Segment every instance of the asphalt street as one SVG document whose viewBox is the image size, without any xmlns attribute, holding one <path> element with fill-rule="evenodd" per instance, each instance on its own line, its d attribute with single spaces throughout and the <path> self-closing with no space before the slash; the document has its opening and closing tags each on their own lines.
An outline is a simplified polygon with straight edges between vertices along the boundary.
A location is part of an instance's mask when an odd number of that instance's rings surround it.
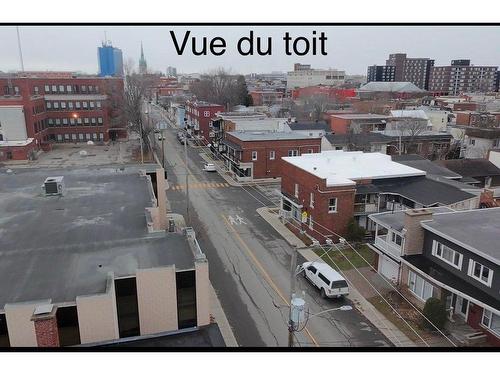
<svg viewBox="0 0 500 375">
<path fill-rule="evenodd" d="M 231 187 L 218 173 L 209 173 L 202 170 L 204 160 L 199 156 L 205 149 L 188 147 L 189 203 L 190 220 L 189 225 L 195 229 L 198 240 L 209 261 L 210 277 L 239 345 L 247 347 L 287 346 L 288 301 L 290 292 L 290 268 L 292 248 L 255 210 L 278 200 L 279 186 L 271 185 L 252 188 Z M 391 346 L 390 342 L 355 308 L 350 311 L 332 311 L 310 319 L 306 328 L 295 334 L 295 345 L 304 347 L 327 346 L 365 346 L 376 347 Z M 184 148 L 176 138 L 177 129 L 170 127 L 164 131 L 166 168 L 170 189 L 166 192 L 172 211 L 186 215 L 186 206 Z M 298 275 L 296 287 L 297 292 L 304 291 L 310 314 L 352 303 L 348 297 L 342 300 L 323 300 L 318 291 L 304 279 Z M 163 119 L 156 108 L 151 114 L 155 123 Z"/>
</svg>

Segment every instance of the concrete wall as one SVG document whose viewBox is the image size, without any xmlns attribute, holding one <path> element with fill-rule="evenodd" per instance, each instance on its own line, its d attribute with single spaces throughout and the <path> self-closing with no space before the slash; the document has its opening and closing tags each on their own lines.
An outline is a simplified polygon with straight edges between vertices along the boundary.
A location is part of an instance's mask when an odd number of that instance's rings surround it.
<svg viewBox="0 0 500 375">
<path fill-rule="evenodd" d="M 107 288 L 106 293 L 102 294 L 83 296 L 77 296 L 76 301 L 81 343 L 83 344 L 111 340 L 118 339 L 119 337 L 115 291 L 113 277 L 109 276 L 107 283 Z"/>
<path fill-rule="evenodd" d="M 500 151 L 490 151 L 489 153 L 488 160 L 492 163 L 497 167 L 500 168 Z"/>
<path fill-rule="evenodd" d="M 139 310 L 140 330 L 142 335 L 151 334 L 178 329 L 177 306 L 176 281 L 175 266 L 168 267 L 137 270 L 136 274 L 138 306 Z"/>
<path fill-rule="evenodd" d="M 486 158 L 489 150 L 493 148 L 493 140 L 491 139 L 472 137 L 467 135 L 464 142 L 466 146 L 465 152 L 464 154 L 465 158 L 469 159 L 473 159 L 477 158 L 481 159 Z M 474 145 L 470 143 L 474 140 Z"/>
<path fill-rule="evenodd" d="M 202 326 L 210 324 L 210 293 L 209 289 L 210 287 L 208 262 L 200 260 L 195 262 L 196 291 L 197 322 L 197 326 Z"/>
<path fill-rule="evenodd" d="M 50 303 L 50 300 L 46 300 L 42 301 L 37 301 L 22 303 L 6 304 L 4 309 L 8 328 L 9 339 L 11 347 L 37 347 L 37 342 L 34 323 L 31 319 L 35 308 L 37 305 Z"/>
<path fill-rule="evenodd" d="M 0 134 L 2 134 L 4 140 L 14 141 L 25 140 L 28 138 L 26 129 L 26 125 L 25 118 L 22 106 L 0 106 Z"/>
</svg>

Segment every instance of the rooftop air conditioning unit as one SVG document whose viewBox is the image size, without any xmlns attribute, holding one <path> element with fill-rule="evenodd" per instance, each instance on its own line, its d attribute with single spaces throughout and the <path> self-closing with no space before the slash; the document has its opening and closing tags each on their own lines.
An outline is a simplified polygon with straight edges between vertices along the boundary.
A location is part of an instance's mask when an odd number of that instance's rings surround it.
<svg viewBox="0 0 500 375">
<path fill-rule="evenodd" d="M 47 178 L 42 186 L 42 190 L 45 195 L 48 196 L 58 195 L 62 196 L 63 195 L 64 187 L 64 177 L 62 176 L 57 176 L 55 177 L 49 177 Z"/>
</svg>

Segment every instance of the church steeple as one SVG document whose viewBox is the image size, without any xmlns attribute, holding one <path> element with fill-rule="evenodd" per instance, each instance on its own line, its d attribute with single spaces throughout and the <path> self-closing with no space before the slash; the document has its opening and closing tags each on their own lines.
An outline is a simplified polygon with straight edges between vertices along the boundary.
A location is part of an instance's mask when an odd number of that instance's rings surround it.
<svg viewBox="0 0 500 375">
<path fill-rule="evenodd" d="M 139 73 L 141 74 L 145 74 L 147 71 L 147 64 L 146 60 L 144 56 L 143 45 L 141 40 L 141 55 L 139 61 Z"/>
</svg>

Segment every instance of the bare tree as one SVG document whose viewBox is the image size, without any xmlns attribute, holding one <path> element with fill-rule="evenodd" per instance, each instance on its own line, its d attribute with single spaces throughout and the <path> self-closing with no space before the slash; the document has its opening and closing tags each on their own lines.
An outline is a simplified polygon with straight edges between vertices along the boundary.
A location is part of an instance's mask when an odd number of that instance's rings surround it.
<svg viewBox="0 0 500 375">
<path fill-rule="evenodd" d="M 427 129 L 427 123 L 419 119 L 412 118 L 406 117 L 402 117 L 397 119 L 396 129 L 398 133 L 399 137 L 404 138 L 404 153 L 416 153 L 417 149 L 416 138 L 423 132 Z M 399 151 L 403 153 L 403 149 Z"/>
<path fill-rule="evenodd" d="M 232 106 L 240 104 L 246 105 L 249 104 L 249 98 L 244 77 L 240 75 L 232 75 L 229 71 L 219 67 L 218 69 L 209 73 L 203 75 L 200 80 L 191 84 L 190 90 L 198 99 L 226 106 Z"/>
<path fill-rule="evenodd" d="M 133 65 L 127 64 L 125 67 L 126 74 L 123 107 L 123 115 L 127 124 L 128 129 L 138 135 L 147 149 L 150 149 L 149 137 L 153 130 L 153 126 L 149 126 L 147 122 L 144 121 L 144 111 L 145 97 L 149 82 L 144 76 L 137 74 L 133 71 Z"/>
<path fill-rule="evenodd" d="M 304 98 L 304 108 L 306 112 L 309 112 L 310 119 L 317 121 L 321 120 L 322 114 L 332 106 L 333 102 L 327 95 L 323 94 L 315 94 L 317 95 L 312 95 Z"/>
</svg>

